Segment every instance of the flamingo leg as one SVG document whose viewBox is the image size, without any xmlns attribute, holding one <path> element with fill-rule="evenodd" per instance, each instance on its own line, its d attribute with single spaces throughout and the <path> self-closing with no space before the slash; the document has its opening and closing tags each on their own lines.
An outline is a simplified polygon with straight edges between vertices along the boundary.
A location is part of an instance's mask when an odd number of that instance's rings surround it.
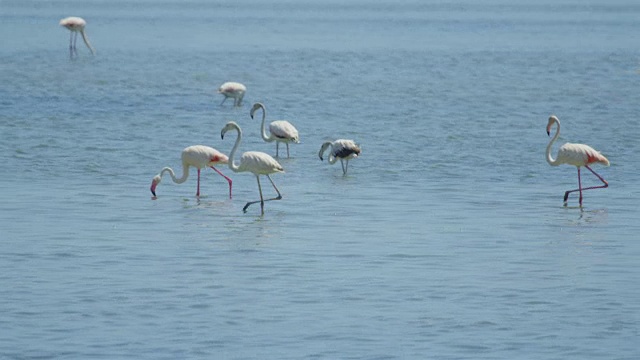
<svg viewBox="0 0 640 360">
<path fill-rule="evenodd" d="M 276 157 L 279 157 L 279 141 L 276 141 Z"/>
<path fill-rule="evenodd" d="M 199 197 L 200 195 L 200 174 L 201 170 L 199 167 L 197 170 L 197 191 L 196 196 Z"/>
<path fill-rule="evenodd" d="M 340 159 L 343 172 L 343 175 L 346 175 L 346 170 L 345 166 L 344 161 L 343 159 Z"/>
<path fill-rule="evenodd" d="M 224 99 L 223 100 L 220 104 L 221 105 L 223 105 L 226 100 L 228 97 L 226 94 L 222 94 L 224 95 Z"/>
<path fill-rule="evenodd" d="M 287 149 L 287 158 L 291 157 L 290 156 L 289 151 L 289 144 L 287 141 L 286 145 Z"/>
<path fill-rule="evenodd" d="M 70 57 L 73 58 L 74 50 L 74 32 L 72 31 L 70 31 L 70 41 L 69 45 Z"/>
<path fill-rule="evenodd" d="M 229 197 L 231 200 L 232 196 L 232 180 L 217 169 L 215 167 L 211 166 L 211 168 L 228 181 L 229 187 Z"/>
<path fill-rule="evenodd" d="M 259 189 L 260 199 L 261 200 L 251 202 L 247 202 L 243 208 L 243 212 L 246 213 L 247 210 L 250 205 L 260 202 L 262 207 L 262 214 L 264 214 L 264 202 L 262 193 L 261 186 L 259 178 L 259 175 L 256 175 L 256 177 Z"/>
<path fill-rule="evenodd" d="M 260 202 L 262 210 L 262 214 L 264 214 L 264 202 L 268 201 L 277 200 L 281 200 L 282 196 L 280 192 L 273 181 L 267 173 L 267 177 L 276 191 L 278 195 L 277 197 L 264 200 L 263 197 L 260 182 L 259 177 L 257 174 L 256 176 L 259 188 L 260 197 L 259 201 L 248 202 L 244 207 L 242 211 L 246 213 L 247 210 L 250 205 Z"/>
<path fill-rule="evenodd" d="M 568 197 L 571 192 L 579 191 L 580 193 L 579 203 L 582 207 L 582 198 L 583 200 L 582 192 L 588 190 L 602 188 L 607 188 L 609 183 L 587 165 L 584 166 L 595 175 L 604 185 L 598 186 L 593 186 L 585 188 L 582 188 L 581 184 L 580 167 L 578 167 L 578 177 L 579 187 L 578 189 L 570 190 L 565 192 L 564 200 L 564 204 L 566 207 L 567 203 Z"/>
</svg>

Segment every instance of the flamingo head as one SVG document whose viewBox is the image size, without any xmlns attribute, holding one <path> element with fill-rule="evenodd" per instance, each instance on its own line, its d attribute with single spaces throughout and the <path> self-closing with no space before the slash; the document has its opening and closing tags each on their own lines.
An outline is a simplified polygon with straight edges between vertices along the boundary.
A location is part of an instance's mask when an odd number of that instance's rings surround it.
<svg viewBox="0 0 640 360">
<path fill-rule="evenodd" d="M 150 188 L 150 190 L 154 197 L 156 196 L 156 194 L 155 190 L 157 186 L 161 181 L 161 177 L 160 175 L 156 175 L 153 179 Z"/>
<path fill-rule="evenodd" d="M 250 110 L 250 115 L 253 120 L 254 116 L 254 113 L 259 109 L 263 109 L 264 112 L 264 106 L 263 104 L 258 102 L 253 105 L 251 111 Z"/>
<path fill-rule="evenodd" d="M 224 127 L 221 131 L 221 138 L 224 139 L 224 134 L 230 130 L 234 129 L 239 131 L 239 126 L 233 121 L 229 121 Z"/>
<path fill-rule="evenodd" d="M 546 129 L 548 136 L 550 136 L 550 130 L 554 123 L 558 123 L 559 125 L 559 120 L 556 115 L 551 115 L 549 118 L 548 123 Z"/>
</svg>

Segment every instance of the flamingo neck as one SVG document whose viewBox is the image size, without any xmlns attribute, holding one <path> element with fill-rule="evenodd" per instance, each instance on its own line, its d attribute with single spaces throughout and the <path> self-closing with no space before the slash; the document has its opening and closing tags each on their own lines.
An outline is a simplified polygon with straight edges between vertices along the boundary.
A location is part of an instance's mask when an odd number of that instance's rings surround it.
<svg viewBox="0 0 640 360">
<path fill-rule="evenodd" d="M 328 146 L 330 147 L 330 150 L 328 160 L 329 164 L 334 164 L 337 162 L 338 158 L 334 156 L 334 144 L 330 142 Z"/>
<path fill-rule="evenodd" d="M 163 168 L 160 174 L 160 178 L 161 177 L 166 173 L 168 172 L 172 179 L 174 183 L 180 184 L 185 182 L 188 179 L 189 175 L 189 166 L 185 164 L 183 164 L 183 173 L 181 177 L 177 178 L 172 168 L 168 167 Z"/>
<path fill-rule="evenodd" d="M 549 164 L 553 166 L 556 166 L 561 164 L 558 160 L 553 158 L 551 153 L 552 147 L 552 146 L 559 136 L 560 134 L 560 124 L 557 120 L 552 121 L 555 123 L 557 128 L 556 132 L 552 138 L 547 146 L 546 151 L 546 159 Z"/>
<path fill-rule="evenodd" d="M 234 145 L 229 155 L 229 157 L 228 164 L 230 169 L 235 172 L 240 172 L 240 165 L 236 164 L 234 160 L 235 154 L 238 148 L 242 138 L 242 132 L 240 128 L 235 127 L 238 133 L 238 135 Z"/>
<path fill-rule="evenodd" d="M 261 132 L 261 136 L 264 141 L 268 142 L 272 142 L 274 139 L 266 132 L 266 128 L 265 124 L 266 120 L 266 110 L 263 106 L 259 106 L 263 113 L 262 115 Z"/>
<path fill-rule="evenodd" d="M 94 54 L 95 56 L 95 50 L 90 43 L 87 36 L 86 35 L 84 31 L 85 30 L 81 30 L 80 32 L 82 36 L 84 42 L 91 52 L 93 56 Z"/>
<path fill-rule="evenodd" d="M 331 142 L 326 142 L 324 143 L 323 143 L 318 154 L 319 157 L 322 161 L 324 153 L 326 150 L 331 144 Z"/>
</svg>

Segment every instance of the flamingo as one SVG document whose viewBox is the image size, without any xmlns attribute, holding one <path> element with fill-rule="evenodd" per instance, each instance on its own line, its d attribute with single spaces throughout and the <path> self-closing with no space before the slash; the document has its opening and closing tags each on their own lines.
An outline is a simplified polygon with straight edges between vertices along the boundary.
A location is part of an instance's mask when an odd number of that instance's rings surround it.
<svg viewBox="0 0 640 360">
<path fill-rule="evenodd" d="M 348 163 L 350 159 L 355 158 L 360 155 L 361 151 L 360 147 L 352 140 L 343 139 L 339 139 L 332 142 L 328 141 L 322 144 L 318 155 L 319 155 L 321 162 L 323 159 L 323 155 L 327 148 L 331 147 L 330 154 L 328 160 L 330 164 L 334 164 L 340 158 L 344 176 L 347 173 Z"/>
<path fill-rule="evenodd" d="M 566 207 L 569 194 L 572 192 L 579 191 L 579 203 L 582 208 L 583 194 L 583 190 L 587 190 L 608 187 L 608 182 L 590 168 L 589 164 L 599 163 L 609 167 L 609 160 L 590 146 L 583 144 L 566 143 L 559 148 L 556 159 L 552 159 L 551 150 L 553 144 L 559 136 L 560 132 L 560 121 L 554 114 L 548 119 L 547 133 L 550 137 L 550 131 L 553 125 L 557 124 L 557 131 L 547 146 L 546 151 L 546 159 L 549 164 L 553 166 L 557 166 L 561 164 L 567 164 L 576 166 L 578 171 L 578 189 L 570 190 L 566 191 L 564 197 L 564 204 Z M 593 173 L 604 185 L 582 188 L 581 181 L 581 166 L 585 167 Z"/>
<path fill-rule="evenodd" d="M 240 106 L 246 91 L 246 86 L 240 83 L 236 82 L 224 82 L 219 88 L 217 92 L 225 96 L 220 105 L 222 105 L 228 97 L 234 98 L 234 106 Z"/>
<path fill-rule="evenodd" d="M 61 20 L 59 24 L 64 27 L 70 30 L 70 43 L 69 47 L 71 56 L 73 56 L 74 51 L 77 55 L 76 43 L 78 33 L 80 33 L 86 45 L 94 56 L 95 54 L 95 49 L 91 45 L 88 39 L 84 30 L 86 25 L 86 21 L 79 17 L 68 17 Z"/>
<path fill-rule="evenodd" d="M 168 172 L 174 182 L 178 184 L 184 183 L 187 179 L 189 175 L 189 169 L 191 166 L 197 168 L 198 175 L 197 182 L 197 189 L 196 196 L 200 197 L 200 173 L 202 168 L 210 167 L 219 174 L 226 179 L 229 185 L 229 198 L 232 198 L 232 180 L 213 166 L 217 164 L 226 164 L 229 158 L 224 154 L 213 148 L 202 145 L 194 145 L 188 147 L 183 150 L 181 155 L 183 168 L 183 172 L 182 177 L 177 178 L 173 170 L 169 167 L 162 168 L 162 171 L 153 178 L 150 190 L 154 197 L 156 196 L 155 190 L 165 172 Z"/>
<path fill-rule="evenodd" d="M 285 120 L 279 120 L 271 122 L 269 126 L 270 134 L 267 134 L 265 127 L 266 110 L 263 104 L 258 102 L 254 104 L 251 110 L 250 115 L 253 120 L 254 114 L 258 109 L 262 109 L 262 116 L 261 133 L 262 139 L 266 142 L 271 142 L 276 141 L 276 157 L 279 157 L 279 143 L 282 142 L 286 144 L 287 148 L 287 157 L 289 158 L 289 142 L 299 143 L 299 135 L 297 129 L 289 122 Z"/>
<path fill-rule="evenodd" d="M 264 216 L 264 202 L 274 200 L 280 200 L 282 197 L 280 192 L 271 178 L 269 174 L 284 172 L 283 167 L 272 157 L 266 153 L 253 151 L 244 152 L 241 157 L 239 165 L 234 162 L 234 157 L 242 138 L 242 131 L 237 123 L 230 120 L 221 131 L 221 138 L 224 139 L 224 134 L 231 130 L 235 130 L 239 133 L 229 156 L 228 164 L 230 169 L 235 172 L 252 172 L 256 177 L 259 189 L 260 197 L 260 201 L 247 202 L 243 209 L 245 213 L 250 205 L 260 202 L 261 206 L 261 212 Z M 277 197 L 264 200 L 260 182 L 260 175 L 265 175 L 269 180 L 277 193 Z"/>
</svg>

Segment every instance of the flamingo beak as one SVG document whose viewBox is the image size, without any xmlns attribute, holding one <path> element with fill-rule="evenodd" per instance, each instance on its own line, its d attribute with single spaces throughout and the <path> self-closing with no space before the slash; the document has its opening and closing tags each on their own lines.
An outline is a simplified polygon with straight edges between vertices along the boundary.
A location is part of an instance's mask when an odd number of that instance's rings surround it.
<svg viewBox="0 0 640 360">
<path fill-rule="evenodd" d="M 155 187 L 156 189 L 157 183 L 155 182 L 154 181 L 151 185 L 150 190 L 154 197 L 156 196 Z"/>
</svg>

